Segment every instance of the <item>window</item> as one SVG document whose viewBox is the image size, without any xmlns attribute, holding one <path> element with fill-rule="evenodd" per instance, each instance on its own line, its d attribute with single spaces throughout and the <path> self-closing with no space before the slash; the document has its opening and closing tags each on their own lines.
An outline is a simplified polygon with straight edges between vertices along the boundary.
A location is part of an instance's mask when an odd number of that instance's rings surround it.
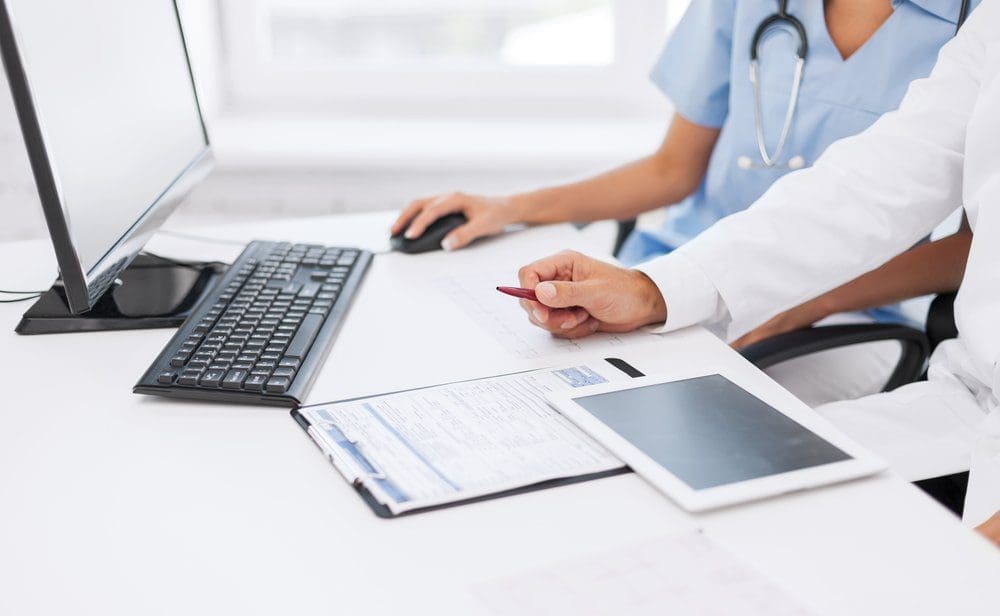
<svg viewBox="0 0 1000 616">
<path fill-rule="evenodd" d="M 672 23 L 682 14 L 688 0 L 220 0 L 225 38 L 229 103 L 241 109 L 374 113 L 407 110 L 407 114 L 511 115 L 591 115 L 633 111 L 649 106 L 652 93 L 644 78 Z"/>
</svg>

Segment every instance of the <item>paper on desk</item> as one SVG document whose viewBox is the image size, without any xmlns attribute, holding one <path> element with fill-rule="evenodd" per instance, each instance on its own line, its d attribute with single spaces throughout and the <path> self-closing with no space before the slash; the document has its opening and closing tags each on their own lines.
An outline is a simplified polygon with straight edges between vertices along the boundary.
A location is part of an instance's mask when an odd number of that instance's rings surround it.
<svg viewBox="0 0 1000 616">
<path fill-rule="evenodd" d="M 517 281 L 513 279 L 509 269 L 445 276 L 434 281 L 434 286 L 456 304 L 478 324 L 486 329 L 513 355 L 528 359 L 583 351 L 606 352 L 619 349 L 630 340 L 656 335 L 643 331 L 620 334 L 598 333 L 579 340 L 568 340 L 556 338 L 530 323 L 517 300 L 496 291 L 496 286 L 510 284 L 517 287 Z"/>
<path fill-rule="evenodd" d="M 546 392 L 627 379 L 626 375 L 607 363 L 559 369 L 546 369 L 300 409 L 312 424 L 311 435 L 324 440 L 325 450 L 334 456 L 333 463 L 352 481 L 359 480 L 394 513 L 467 499 L 545 481 L 611 470 L 625 465 L 545 403 Z"/>
<path fill-rule="evenodd" d="M 554 614 L 572 614 L 576 616 L 659 616 L 677 614 L 688 616 L 804 616 L 811 613 L 761 574 L 698 531 L 691 531 L 641 544 L 561 563 L 515 576 L 478 585 L 470 590 L 498 616 L 550 616 Z"/>
</svg>

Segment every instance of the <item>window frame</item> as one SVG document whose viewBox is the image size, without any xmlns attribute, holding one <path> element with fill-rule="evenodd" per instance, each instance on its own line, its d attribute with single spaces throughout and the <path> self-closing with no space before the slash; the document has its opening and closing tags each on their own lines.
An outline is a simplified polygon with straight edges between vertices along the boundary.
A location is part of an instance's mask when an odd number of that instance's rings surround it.
<svg viewBox="0 0 1000 616">
<path fill-rule="evenodd" d="M 348 115 L 399 115 L 402 100 L 409 116 L 448 115 L 467 117 L 515 117 L 520 116 L 585 117 L 662 112 L 662 104 L 651 88 L 640 87 L 667 34 L 669 24 L 686 3 L 667 0 L 611 0 L 615 23 L 615 59 L 609 66 L 440 67 L 406 68 L 352 67 L 348 65 L 288 67 L 268 58 L 268 0 L 218 0 L 226 80 L 224 88 L 229 109 L 253 112 L 314 112 Z"/>
</svg>

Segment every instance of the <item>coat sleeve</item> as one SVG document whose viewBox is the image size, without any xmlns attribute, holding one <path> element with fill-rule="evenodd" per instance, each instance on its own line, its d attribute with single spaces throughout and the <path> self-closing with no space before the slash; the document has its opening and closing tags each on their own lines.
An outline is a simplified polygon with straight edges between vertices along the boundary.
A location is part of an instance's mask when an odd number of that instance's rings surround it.
<svg viewBox="0 0 1000 616">
<path fill-rule="evenodd" d="M 1000 31 L 1000 0 L 993 0 L 974 12 L 960 34 L 944 48 L 930 77 L 913 82 L 898 110 L 888 113 L 861 134 L 832 144 L 813 167 L 783 177 L 750 209 L 726 218 L 675 252 L 638 267 L 658 285 L 669 309 L 664 330 L 717 320 L 727 321 L 729 338 L 738 337 L 777 314 L 824 293 L 874 269 L 915 244 L 961 204 L 966 129 L 978 98 L 987 45 Z"/>
</svg>

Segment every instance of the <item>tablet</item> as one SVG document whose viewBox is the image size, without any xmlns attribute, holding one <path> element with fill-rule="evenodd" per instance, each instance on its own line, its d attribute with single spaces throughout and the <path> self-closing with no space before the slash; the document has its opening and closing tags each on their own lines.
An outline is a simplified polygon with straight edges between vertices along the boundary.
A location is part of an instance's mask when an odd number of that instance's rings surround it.
<svg viewBox="0 0 1000 616">
<path fill-rule="evenodd" d="M 687 510 L 699 511 L 870 475 L 884 469 L 884 464 L 802 405 L 801 409 L 781 411 L 761 400 L 723 374 L 710 374 L 681 379 L 644 377 L 621 383 L 550 395 L 550 402 L 562 413 L 629 465 L 633 470 Z"/>
</svg>

